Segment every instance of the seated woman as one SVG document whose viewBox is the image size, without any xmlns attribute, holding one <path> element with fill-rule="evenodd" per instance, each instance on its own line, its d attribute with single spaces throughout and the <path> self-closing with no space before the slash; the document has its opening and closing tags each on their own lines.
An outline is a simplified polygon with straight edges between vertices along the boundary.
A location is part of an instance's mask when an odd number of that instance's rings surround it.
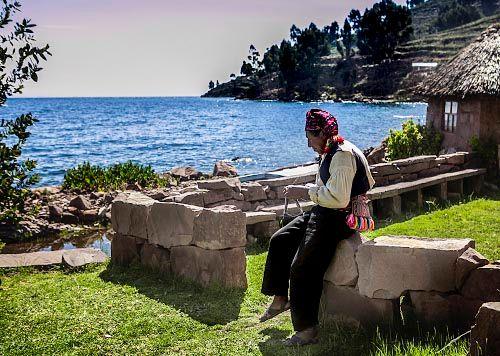
<svg viewBox="0 0 500 356">
<path fill-rule="evenodd" d="M 290 199 L 310 198 L 316 204 L 310 211 L 299 216 L 278 231 L 271 237 L 262 286 L 262 293 L 275 297 L 260 320 L 265 321 L 290 308 L 295 334 L 284 341 L 286 345 L 304 345 L 318 342 L 318 313 L 323 284 L 323 276 L 333 257 L 338 242 L 352 235 L 354 231 L 349 228 L 346 222 L 351 207 L 350 202 L 352 198 L 366 193 L 374 184 L 366 159 L 361 151 L 351 143 L 339 136 L 337 121 L 330 113 L 319 109 L 313 109 L 307 112 L 305 129 L 309 146 L 321 156 L 315 184 L 304 186 L 287 186 L 284 190 L 285 196 Z"/>
</svg>

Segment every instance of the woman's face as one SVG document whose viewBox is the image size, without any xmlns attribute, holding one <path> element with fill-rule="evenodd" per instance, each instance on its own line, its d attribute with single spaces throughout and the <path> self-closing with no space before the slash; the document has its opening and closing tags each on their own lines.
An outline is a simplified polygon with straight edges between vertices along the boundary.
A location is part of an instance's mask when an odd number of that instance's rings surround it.
<svg viewBox="0 0 500 356">
<path fill-rule="evenodd" d="M 321 131 L 319 135 L 315 136 L 309 131 L 306 131 L 306 135 L 308 142 L 308 147 L 310 147 L 316 152 L 319 154 L 322 154 L 325 146 L 326 144 L 327 139 L 323 134 Z"/>
</svg>

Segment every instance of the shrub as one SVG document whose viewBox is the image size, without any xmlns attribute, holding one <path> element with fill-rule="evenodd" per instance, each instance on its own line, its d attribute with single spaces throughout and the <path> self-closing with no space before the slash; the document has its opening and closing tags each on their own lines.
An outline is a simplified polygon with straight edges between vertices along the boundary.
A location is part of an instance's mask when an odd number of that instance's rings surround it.
<svg viewBox="0 0 500 356">
<path fill-rule="evenodd" d="M 132 184 L 136 183 L 143 187 L 158 187 L 167 185 L 169 180 L 159 175 L 149 166 L 145 166 L 129 161 L 128 162 L 115 164 L 108 167 L 102 167 L 85 162 L 74 168 L 68 169 L 65 174 L 62 185 L 63 189 L 86 191 L 94 191 L 120 189 L 124 188 L 128 184 Z"/>
<path fill-rule="evenodd" d="M 457 27 L 462 25 L 473 21 L 480 18 L 481 16 L 479 12 L 475 7 L 470 5 L 463 1 L 459 2 L 453 0 L 450 4 L 441 5 L 438 12 L 438 16 L 434 24 L 435 28 L 439 31 Z"/>
<path fill-rule="evenodd" d="M 441 143 L 443 138 L 441 133 L 437 132 L 432 128 L 428 128 L 424 125 L 417 124 L 410 119 L 402 124 L 402 130 L 391 130 L 387 142 L 386 158 L 389 160 L 393 160 L 405 158 L 413 156 L 431 154 L 438 154 L 441 147 Z"/>
<path fill-rule="evenodd" d="M 477 137 L 473 136 L 470 141 L 472 152 L 476 153 L 479 157 L 481 161 L 488 169 L 491 173 L 496 174 L 498 167 L 498 148 L 496 143 L 494 139 L 490 137 L 486 139 L 481 140 Z"/>
<path fill-rule="evenodd" d="M 40 60 L 46 60 L 46 56 L 50 55 L 49 46 L 37 47 L 34 32 L 35 25 L 28 19 L 23 19 L 18 22 L 13 21 L 14 15 L 20 11 L 20 2 L 4 0 L 0 6 L 0 30 L 2 30 L 0 44 L 0 106 L 4 105 L 8 97 L 21 93 L 25 82 L 38 81 L 38 72 L 43 68 L 39 67 Z M 36 166 L 36 161 L 28 159 L 21 160 L 22 147 L 30 135 L 28 129 L 38 120 L 29 113 L 13 119 L 3 119 L 0 123 L 0 224 L 17 224 L 26 212 L 25 202 L 32 194 L 29 187 L 38 181 L 38 176 L 32 173 Z"/>
</svg>

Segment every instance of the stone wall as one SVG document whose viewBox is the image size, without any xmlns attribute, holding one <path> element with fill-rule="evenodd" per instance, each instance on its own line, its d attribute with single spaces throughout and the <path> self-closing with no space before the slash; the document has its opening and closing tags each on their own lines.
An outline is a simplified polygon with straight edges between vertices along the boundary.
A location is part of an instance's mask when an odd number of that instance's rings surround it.
<svg viewBox="0 0 500 356">
<path fill-rule="evenodd" d="M 132 192 L 131 194 L 121 196 L 113 202 L 111 211 L 112 225 L 116 234 L 112 240 L 112 262 L 121 265 L 127 265 L 131 263 L 138 263 L 162 273 L 169 273 L 195 281 L 205 286 L 213 284 L 218 284 L 229 287 L 246 287 L 246 259 L 244 249 L 246 242 L 246 218 L 244 213 L 231 206 L 221 206 L 213 208 L 205 208 L 173 202 L 159 202 L 140 193 Z"/>
<path fill-rule="evenodd" d="M 469 152 L 456 152 L 458 153 L 448 154 L 437 156 L 433 155 L 423 156 L 417 156 L 393 161 L 385 163 L 381 163 L 370 166 L 371 172 L 375 180 L 377 186 L 383 186 L 403 182 L 410 181 L 433 176 L 440 174 L 458 171 L 465 168 L 469 162 Z"/>
<path fill-rule="evenodd" d="M 416 319 L 424 324 L 432 326 L 444 324 L 454 328 L 465 329 L 470 327 L 479 308 L 485 302 L 500 301 L 500 262 L 491 263 L 474 249 L 474 241 L 469 239 L 436 239 L 399 236 L 381 236 L 370 242 L 358 234 L 339 244 L 334 258 L 324 277 L 324 286 L 321 309 L 323 318 L 364 326 L 379 325 L 392 325 Z"/>
</svg>

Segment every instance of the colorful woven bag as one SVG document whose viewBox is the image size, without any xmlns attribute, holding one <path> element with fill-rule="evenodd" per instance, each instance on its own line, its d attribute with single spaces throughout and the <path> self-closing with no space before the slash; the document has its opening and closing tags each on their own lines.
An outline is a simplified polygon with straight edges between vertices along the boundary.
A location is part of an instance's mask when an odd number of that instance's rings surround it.
<svg viewBox="0 0 500 356">
<path fill-rule="evenodd" d="M 364 231 L 369 231 L 374 229 L 375 225 L 374 221 L 371 216 L 366 195 L 359 195 L 354 197 L 352 201 L 352 209 L 351 213 L 347 217 L 347 224 L 351 229 L 363 232 Z"/>
</svg>

